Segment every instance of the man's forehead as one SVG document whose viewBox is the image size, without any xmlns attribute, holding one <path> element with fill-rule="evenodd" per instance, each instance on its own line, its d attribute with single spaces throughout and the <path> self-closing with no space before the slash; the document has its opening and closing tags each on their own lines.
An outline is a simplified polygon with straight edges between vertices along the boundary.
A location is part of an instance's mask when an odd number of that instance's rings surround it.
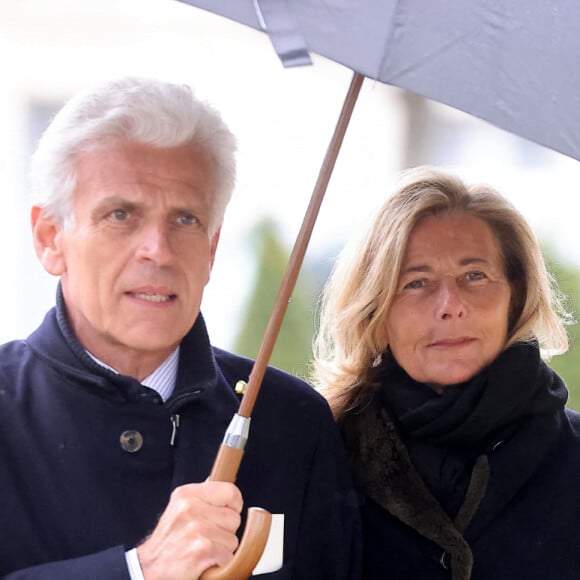
<svg viewBox="0 0 580 580">
<path fill-rule="evenodd" d="M 130 198 L 139 197 L 175 195 L 186 198 L 190 196 L 194 198 L 207 197 L 211 194 L 213 173 L 207 157 L 203 151 L 196 152 L 189 147 L 183 146 L 176 148 L 159 149 L 148 146 L 120 143 L 115 143 L 108 149 L 101 147 L 85 152 L 76 158 L 77 189 L 79 193 L 86 189 L 101 190 L 104 195 L 119 195 Z"/>
</svg>

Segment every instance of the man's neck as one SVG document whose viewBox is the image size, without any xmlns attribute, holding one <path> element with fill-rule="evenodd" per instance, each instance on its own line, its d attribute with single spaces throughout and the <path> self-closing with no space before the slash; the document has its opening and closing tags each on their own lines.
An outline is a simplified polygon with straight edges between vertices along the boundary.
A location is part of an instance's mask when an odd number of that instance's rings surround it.
<svg viewBox="0 0 580 580">
<path fill-rule="evenodd" d="M 139 381 L 144 385 L 157 391 L 164 401 L 168 399 L 174 391 L 176 382 L 179 357 L 179 346 L 154 370 L 154 371 Z M 114 372 L 119 372 L 115 368 L 107 364 L 100 360 L 87 350 L 88 355 L 100 365 Z"/>
<path fill-rule="evenodd" d="M 107 353 L 95 352 L 87 348 L 87 352 L 100 364 L 109 368 L 117 373 L 132 377 L 141 382 L 153 373 L 156 369 L 160 367 L 163 363 L 172 353 L 176 347 L 174 347 L 165 351 L 148 354 L 140 353 L 127 353 L 124 357 L 122 351 L 115 352 L 113 356 L 107 356 Z"/>
</svg>

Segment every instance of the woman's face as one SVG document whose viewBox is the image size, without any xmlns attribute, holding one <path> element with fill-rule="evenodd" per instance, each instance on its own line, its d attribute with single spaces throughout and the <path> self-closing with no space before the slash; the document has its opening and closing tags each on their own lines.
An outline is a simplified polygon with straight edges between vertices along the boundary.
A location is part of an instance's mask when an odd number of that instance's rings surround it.
<svg viewBox="0 0 580 580">
<path fill-rule="evenodd" d="M 511 291 L 498 241 L 489 226 L 482 220 L 467 212 L 459 212 L 451 215 L 430 216 L 421 220 L 411 233 L 403 261 L 394 299 L 388 314 L 386 327 L 388 344 L 398 364 L 416 381 L 428 384 L 441 393 L 444 386 L 465 382 L 494 360 L 503 349 L 507 339 L 508 319 Z"/>
</svg>

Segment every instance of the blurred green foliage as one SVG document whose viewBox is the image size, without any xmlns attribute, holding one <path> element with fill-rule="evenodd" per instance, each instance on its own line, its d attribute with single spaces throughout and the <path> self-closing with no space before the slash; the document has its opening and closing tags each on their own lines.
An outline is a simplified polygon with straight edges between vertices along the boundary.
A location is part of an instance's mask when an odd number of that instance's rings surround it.
<svg viewBox="0 0 580 580">
<path fill-rule="evenodd" d="M 545 253 L 547 263 L 561 290 L 567 298 L 567 308 L 577 322 L 567 328 L 570 339 L 570 349 L 566 354 L 555 357 L 549 364 L 565 381 L 569 391 L 568 407 L 580 411 L 580 343 L 580 297 L 580 270 L 563 262 L 552 249 L 547 249 Z"/>
<path fill-rule="evenodd" d="M 251 358 L 256 358 L 288 263 L 290 252 L 283 242 L 274 223 L 268 219 L 258 225 L 253 233 L 251 241 L 257 257 L 257 270 L 254 286 L 245 309 L 245 316 L 234 346 L 235 351 Z M 299 276 L 270 360 L 270 364 L 305 379 L 308 375 L 308 367 L 311 357 L 311 346 L 314 324 L 314 307 L 318 291 L 308 268 L 304 265 Z"/>
</svg>

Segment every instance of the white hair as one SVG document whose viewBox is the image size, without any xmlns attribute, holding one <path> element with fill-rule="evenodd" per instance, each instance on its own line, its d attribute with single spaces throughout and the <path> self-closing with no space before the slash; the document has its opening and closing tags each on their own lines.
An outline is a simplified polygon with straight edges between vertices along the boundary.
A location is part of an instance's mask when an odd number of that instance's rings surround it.
<svg viewBox="0 0 580 580">
<path fill-rule="evenodd" d="M 226 208 L 234 188 L 236 169 L 235 160 L 236 140 L 216 110 L 196 97 L 190 87 L 151 79 L 128 77 L 102 84 L 80 93 L 69 100 L 54 118 L 40 139 L 31 163 L 31 181 L 35 203 L 40 206 L 60 224 L 69 226 L 73 219 L 72 198 L 77 183 L 76 160 L 80 154 L 119 141 L 164 148 L 186 145 L 203 148 L 211 160 L 215 183 L 214 202 L 209 228 L 212 236 L 222 222 Z"/>
</svg>

